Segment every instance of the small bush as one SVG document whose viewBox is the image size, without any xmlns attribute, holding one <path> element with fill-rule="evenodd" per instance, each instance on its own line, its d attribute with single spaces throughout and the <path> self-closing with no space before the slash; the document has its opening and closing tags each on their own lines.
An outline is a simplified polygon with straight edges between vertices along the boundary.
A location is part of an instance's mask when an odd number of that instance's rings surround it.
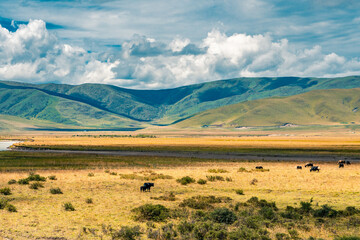
<svg viewBox="0 0 360 240">
<path fill-rule="evenodd" d="M 240 167 L 237 172 L 250 172 L 243 167 Z"/>
<path fill-rule="evenodd" d="M 151 199 L 159 200 L 168 201 L 174 201 L 176 200 L 175 196 L 176 195 L 172 192 L 168 193 L 163 195 L 164 196 L 155 197 L 151 197 Z"/>
<path fill-rule="evenodd" d="M 88 198 L 84 201 L 88 204 L 92 204 L 93 203 L 93 199 L 92 198 Z"/>
<path fill-rule="evenodd" d="M 259 212 L 265 219 L 269 219 L 270 220 L 274 219 L 275 217 L 276 216 L 274 211 L 272 207 L 266 206 L 265 206 L 261 208 Z"/>
<path fill-rule="evenodd" d="M 57 180 L 57 177 L 54 175 L 50 176 L 48 176 L 48 179 L 53 180 Z"/>
<path fill-rule="evenodd" d="M 146 204 L 132 210 L 136 215 L 134 220 L 143 221 L 153 221 L 158 222 L 165 221 L 169 216 L 169 209 L 159 204 L 155 205 L 151 204 Z"/>
<path fill-rule="evenodd" d="M 228 173 L 228 171 L 224 169 L 209 169 L 208 172 L 213 173 Z"/>
<path fill-rule="evenodd" d="M 106 170 L 103 172 L 107 173 L 110 173 L 110 170 Z"/>
<path fill-rule="evenodd" d="M 322 205 L 320 209 L 318 209 L 314 210 L 313 216 L 316 217 L 328 217 L 332 218 L 337 216 L 337 211 L 333 209 L 330 206 L 326 205 Z"/>
<path fill-rule="evenodd" d="M 63 194 L 63 193 L 60 188 L 51 188 L 50 191 L 51 194 Z"/>
<path fill-rule="evenodd" d="M 88 173 L 88 177 L 94 177 L 94 173 Z"/>
<path fill-rule="evenodd" d="M 236 194 L 240 195 L 244 195 L 244 193 L 242 189 L 238 189 L 234 191 L 236 192 Z"/>
<path fill-rule="evenodd" d="M 12 193 L 11 194 L 11 189 L 7 187 L 0 189 L 0 194 L 5 195 L 11 195 Z"/>
<path fill-rule="evenodd" d="M 63 206 L 65 211 L 75 211 L 75 209 L 72 204 L 73 203 L 68 202 L 66 203 L 64 203 Z"/>
<path fill-rule="evenodd" d="M 216 222 L 221 223 L 230 224 L 234 223 L 237 219 L 237 218 L 234 212 L 233 212 L 227 208 L 218 208 L 216 209 L 210 213 L 211 218 Z"/>
<path fill-rule="evenodd" d="M 251 180 L 250 184 L 252 185 L 256 185 L 258 182 L 259 181 L 255 178 Z"/>
<path fill-rule="evenodd" d="M 356 236 L 345 236 L 341 237 L 335 238 L 335 240 L 360 240 L 360 237 Z"/>
<path fill-rule="evenodd" d="M 118 239 L 125 240 L 133 240 L 138 239 L 138 237 L 142 234 L 144 234 L 141 231 L 140 226 L 128 227 L 129 226 L 124 226 L 118 231 L 116 231 L 112 233 L 112 239 L 114 240 Z"/>
<path fill-rule="evenodd" d="M 29 187 L 31 189 L 35 189 L 36 190 L 40 188 L 44 188 L 44 185 L 39 182 L 34 182 L 36 183 L 32 183 Z"/>
<path fill-rule="evenodd" d="M 311 202 L 313 201 L 305 202 L 301 201 L 300 204 L 301 205 L 299 211 L 302 213 L 309 213 L 313 210 L 311 206 L 312 204 Z"/>
<path fill-rule="evenodd" d="M 212 208 L 212 205 L 210 204 L 219 203 L 229 200 L 228 198 L 211 196 L 196 196 L 189 199 L 184 199 L 182 203 L 180 203 L 180 207 L 187 207 L 195 209 L 203 209 Z"/>
<path fill-rule="evenodd" d="M 180 179 L 175 180 L 178 181 L 176 182 L 183 184 L 181 185 L 186 185 L 192 183 L 196 182 L 195 181 L 195 179 L 188 176 L 184 177 Z"/>
<path fill-rule="evenodd" d="M 17 212 L 17 208 L 13 205 L 11 204 L 7 204 L 7 206 L 6 207 L 9 212 Z"/>
<path fill-rule="evenodd" d="M 232 182 L 233 181 L 231 177 L 226 177 L 226 181 L 228 182 Z"/>
<path fill-rule="evenodd" d="M 8 200 L 3 198 L 0 198 L 0 209 L 4 209 L 7 205 L 8 204 Z"/>
<path fill-rule="evenodd" d="M 117 173 L 115 172 L 111 172 L 110 175 L 117 175 Z"/>
<path fill-rule="evenodd" d="M 199 179 L 197 182 L 198 184 L 203 185 L 207 183 L 207 181 L 203 179 Z"/>
<path fill-rule="evenodd" d="M 207 180 L 212 182 L 217 181 L 225 181 L 224 177 L 220 176 L 206 176 Z"/>
<path fill-rule="evenodd" d="M 38 174 L 30 173 L 29 177 L 27 179 L 30 181 L 46 181 L 46 177 L 43 177 Z"/>
<path fill-rule="evenodd" d="M 12 179 L 8 181 L 8 183 L 9 185 L 14 184 L 16 184 L 18 182 L 14 179 Z"/>
<path fill-rule="evenodd" d="M 20 179 L 18 180 L 18 184 L 22 185 L 26 185 L 29 184 L 29 179 L 27 178 L 23 178 L 25 179 Z"/>
<path fill-rule="evenodd" d="M 275 237 L 276 239 L 277 240 L 290 240 L 290 236 L 284 233 L 276 233 Z"/>
</svg>

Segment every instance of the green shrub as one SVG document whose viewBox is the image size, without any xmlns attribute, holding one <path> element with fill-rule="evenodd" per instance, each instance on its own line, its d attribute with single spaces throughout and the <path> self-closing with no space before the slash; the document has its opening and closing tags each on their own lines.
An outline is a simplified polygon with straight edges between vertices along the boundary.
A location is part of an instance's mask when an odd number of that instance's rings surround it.
<svg viewBox="0 0 360 240">
<path fill-rule="evenodd" d="M 180 234 L 184 235 L 188 234 L 192 232 L 195 226 L 195 224 L 187 221 L 182 221 L 182 223 L 181 221 L 177 227 L 178 230 Z"/>
<path fill-rule="evenodd" d="M 48 176 L 48 179 L 53 180 L 57 180 L 57 177 L 54 175 L 50 175 L 52 176 Z"/>
<path fill-rule="evenodd" d="M 237 218 L 234 212 L 233 212 L 227 208 L 218 208 L 211 212 L 210 215 L 213 220 L 214 221 L 220 223 L 230 224 L 234 223 L 237 219 Z"/>
<path fill-rule="evenodd" d="M 275 237 L 276 239 L 277 240 L 290 240 L 290 236 L 288 234 L 282 233 L 276 233 Z"/>
<path fill-rule="evenodd" d="M 259 212 L 265 219 L 269 219 L 270 220 L 274 219 L 276 215 L 272 207 L 266 206 L 265 206 L 261 208 Z"/>
<path fill-rule="evenodd" d="M 4 209 L 7 205 L 8 204 L 8 200 L 4 198 L 0 198 L 0 209 Z"/>
<path fill-rule="evenodd" d="M 203 179 L 199 179 L 197 182 L 198 184 L 203 185 L 207 183 L 207 181 Z"/>
<path fill-rule="evenodd" d="M 115 172 L 111 172 L 110 175 L 117 175 L 117 173 Z"/>
<path fill-rule="evenodd" d="M 237 189 L 235 190 L 236 194 L 240 195 L 244 195 L 244 193 L 242 189 Z"/>
<path fill-rule="evenodd" d="M 88 198 L 84 201 L 88 204 L 92 204 L 93 203 L 93 199 L 92 198 Z"/>
<path fill-rule="evenodd" d="M 237 172 L 250 172 L 243 167 L 240 167 Z"/>
<path fill-rule="evenodd" d="M 351 216 L 355 214 L 358 214 L 360 211 L 353 206 L 348 206 L 344 211 L 340 211 L 338 212 L 342 214 L 340 215 L 347 216 Z"/>
<path fill-rule="evenodd" d="M 195 224 L 193 232 L 194 232 L 194 238 L 198 240 L 202 240 L 205 239 L 205 236 L 212 228 L 213 223 L 211 222 L 200 222 Z"/>
<path fill-rule="evenodd" d="M 291 238 L 292 239 L 300 239 L 299 236 L 299 232 L 298 234 L 297 230 L 293 229 L 292 229 L 288 230 L 288 231 Z"/>
<path fill-rule="evenodd" d="M 266 202 L 268 201 L 261 199 L 260 201 L 257 197 L 253 197 L 251 198 L 246 202 L 250 204 L 251 204 L 256 207 L 261 207 L 261 208 L 265 207 L 269 207 L 276 211 L 278 210 L 276 206 L 275 202 Z"/>
<path fill-rule="evenodd" d="M 50 191 L 51 194 L 63 194 L 63 193 L 60 188 L 51 188 Z"/>
<path fill-rule="evenodd" d="M 29 184 L 29 179 L 27 178 L 23 178 L 25 179 L 20 179 L 18 180 L 18 184 L 25 185 Z"/>
<path fill-rule="evenodd" d="M 189 199 L 184 199 L 182 203 L 180 203 L 180 207 L 187 207 L 195 209 L 203 209 L 212 208 L 212 205 L 210 205 L 216 203 L 220 203 L 224 200 L 228 200 L 223 198 L 212 196 L 196 196 Z"/>
<path fill-rule="evenodd" d="M 228 182 L 232 182 L 233 181 L 231 177 L 226 177 L 226 181 Z"/>
<path fill-rule="evenodd" d="M 285 210 L 286 211 L 279 214 L 284 218 L 297 220 L 302 219 L 302 216 L 298 213 L 297 212 L 295 208 L 290 206 L 287 206 Z"/>
<path fill-rule="evenodd" d="M 73 203 L 68 202 L 66 203 L 64 203 L 63 206 L 66 211 L 75 211 L 75 209 L 73 205 L 71 204 Z"/>
<path fill-rule="evenodd" d="M 207 180 L 212 182 L 217 181 L 225 181 L 224 177 L 220 176 L 206 176 Z"/>
<path fill-rule="evenodd" d="M 12 179 L 8 181 L 8 183 L 9 185 L 14 184 L 16 184 L 18 182 L 14 179 Z"/>
<path fill-rule="evenodd" d="M 301 201 L 300 204 L 301 205 L 299 211 L 302 213 L 309 213 L 313 210 L 311 206 L 312 204 L 311 202 L 313 201 L 305 202 Z"/>
<path fill-rule="evenodd" d="M 44 188 L 44 185 L 39 182 L 34 182 L 36 183 L 32 183 L 29 187 L 31 189 L 35 189 L 36 190 L 40 188 Z"/>
<path fill-rule="evenodd" d="M 344 237 L 338 237 L 334 239 L 336 240 L 360 240 L 360 237 L 356 236 L 342 236 Z"/>
<path fill-rule="evenodd" d="M 208 172 L 213 173 L 228 173 L 228 171 L 223 169 L 209 169 Z"/>
<path fill-rule="evenodd" d="M 186 185 L 192 183 L 196 182 L 195 181 L 195 179 L 188 176 L 184 177 L 180 179 L 175 180 L 178 181 L 176 182 L 183 184 L 181 185 Z"/>
<path fill-rule="evenodd" d="M 326 205 L 322 205 L 320 209 L 318 209 L 314 210 L 313 215 L 315 217 L 328 217 L 332 218 L 337 216 L 337 211 L 331 208 L 330 206 Z"/>
<path fill-rule="evenodd" d="M 17 212 L 17 208 L 13 205 L 11 204 L 7 204 L 7 206 L 6 207 L 9 212 Z"/>
<path fill-rule="evenodd" d="M 29 177 L 27 179 L 30 181 L 46 181 L 46 177 L 43 177 L 38 174 L 30 173 Z"/>
<path fill-rule="evenodd" d="M 12 193 L 11 194 L 11 189 L 7 187 L 3 188 L 0 189 L 0 194 L 5 195 L 11 195 Z"/>
<path fill-rule="evenodd" d="M 268 235 L 270 234 L 265 230 L 257 230 L 244 227 L 245 228 L 238 229 L 237 231 L 231 232 L 229 233 L 228 238 L 230 240 L 271 240 L 271 239 Z"/>
<path fill-rule="evenodd" d="M 159 222 L 164 221 L 170 216 L 169 211 L 170 213 L 169 209 L 159 204 L 155 205 L 151 204 L 146 204 L 132 210 L 136 215 L 134 220 L 143 221 L 152 221 Z"/>
<path fill-rule="evenodd" d="M 168 201 L 174 201 L 176 200 L 175 196 L 176 195 L 172 192 L 168 193 L 163 195 L 164 196 L 155 197 L 151 197 L 151 199 L 159 200 Z"/>
<path fill-rule="evenodd" d="M 138 237 L 142 234 L 144 234 L 141 231 L 140 226 L 128 227 L 130 226 L 124 226 L 118 231 L 116 231 L 112 233 L 112 239 L 114 240 L 118 239 L 125 240 L 133 240 L 138 239 Z"/>
<path fill-rule="evenodd" d="M 88 173 L 88 177 L 94 177 L 94 173 Z"/>
</svg>

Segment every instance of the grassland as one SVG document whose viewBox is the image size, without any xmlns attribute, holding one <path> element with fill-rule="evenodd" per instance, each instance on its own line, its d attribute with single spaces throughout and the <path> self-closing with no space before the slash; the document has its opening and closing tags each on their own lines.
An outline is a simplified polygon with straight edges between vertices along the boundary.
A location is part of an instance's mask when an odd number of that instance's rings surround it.
<svg viewBox="0 0 360 240">
<path fill-rule="evenodd" d="M 220 152 L 225 153 L 229 152 L 242 153 L 277 154 L 304 154 L 311 155 L 322 154 L 337 155 L 360 156 L 360 137 L 355 136 L 351 137 L 319 137 L 315 136 L 309 137 L 300 136 L 293 137 L 289 136 L 285 137 L 205 137 L 192 138 L 190 137 L 180 138 L 171 138 L 167 137 L 153 138 L 115 137 L 99 137 L 95 136 L 82 136 L 44 137 L 35 137 L 21 143 L 15 145 L 19 147 L 33 149 L 58 149 L 81 150 L 105 150 L 128 151 L 149 151 L 210 152 Z"/>
<path fill-rule="evenodd" d="M 12 239 L 52 239 L 63 237 L 67 239 L 112 239 L 105 229 L 119 229 L 123 226 L 139 226 L 144 233 L 150 223 L 135 221 L 132 209 L 148 203 L 160 204 L 170 209 L 184 209 L 178 205 L 185 200 L 199 195 L 204 196 L 228 197 L 233 200 L 214 206 L 234 209 L 235 203 L 244 203 L 253 196 L 272 202 L 276 202 L 280 222 L 275 221 L 266 228 L 271 239 L 276 239 L 276 233 L 285 233 L 289 235 L 289 225 L 285 224 L 280 216 L 280 212 L 285 210 L 286 206 L 299 207 L 300 201 L 308 202 L 313 198 L 312 207 L 317 210 L 322 204 L 327 204 L 338 210 L 342 210 L 349 206 L 360 206 L 358 195 L 360 191 L 360 165 L 354 164 L 340 170 L 335 163 L 322 163 L 320 173 L 311 173 L 307 170 L 295 170 L 297 163 L 253 162 L 212 162 L 195 159 L 185 163 L 184 159 L 140 158 L 134 159 L 88 156 L 68 156 L 42 155 L 29 157 L 29 163 L 42 158 L 41 162 L 48 162 L 45 166 L 35 164 L 19 171 L 2 172 L 0 176 L 0 188 L 10 187 L 12 195 L 2 197 L 10 199 L 10 203 L 17 208 L 17 213 L 0 209 L 0 237 Z M 302 240 L 311 236 L 316 238 L 331 239 L 337 236 L 350 235 L 360 235 L 358 225 L 348 225 L 360 217 L 356 214 L 350 217 L 325 218 L 319 223 L 319 218 L 305 217 L 305 223 L 298 222 L 291 228 L 296 230 Z M 31 170 L 43 176 L 55 175 L 57 180 L 48 179 L 43 183 L 44 187 L 37 190 L 30 189 L 29 185 L 7 184 L 10 179 L 18 180 L 27 177 Z M 232 180 L 209 182 L 203 185 L 197 184 L 181 185 L 175 180 L 188 175 L 195 179 L 205 179 L 212 174 Z M 149 176 L 159 176 L 160 174 L 171 177 L 152 180 L 155 184 L 151 192 L 141 193 L 139 188 Z M 180 224 L 182 217 L 176 217 L 163 222 L 153 222 L 155 229 L 170 224 Z M 176 201 L 154 200 L 171 192 L 175 195 Z M 18 158 L 18 162 L 26 156 L 2 154 L 1 160 Z M 66 202 L 71 202 L 76 211 L 65 211 L 62 206 Z M 64 194 L 55 195 L 50 193 L 50 189 L 59 187 Z M 82 165 L 80 170 L 78 164 L 70 165 L 70 159 L 74 159 L 74 163 L 85 162 L 88 157 L 88 165 Z M 261 165 L 270 171 L 253 171 L 256 165 Z M 54 165 L 55 169 L 49 169 L 47 165 L 51 165 L 51 161 L 60 163 Z M 13 170 L 10 166 L 20 167 L 9 160 L 6 164 Z M 243 190 L 244 195 L 236 194 L 237 189 Z M 147 234 L 142 234 L 141 239 L 147 239 Z M 191 212 L 196 211 L 185 207 L 186 211 Z M 90 197 L 93 203 L 85 203 Z M 215 173 L 213 169 L 222 169 Z M 64 162 L 59 161 L 64 156 Z M 239 168 L 246 169 L 239 172 Z M 254 179 L 258 180 L 252 185 Z"/>
</svg>

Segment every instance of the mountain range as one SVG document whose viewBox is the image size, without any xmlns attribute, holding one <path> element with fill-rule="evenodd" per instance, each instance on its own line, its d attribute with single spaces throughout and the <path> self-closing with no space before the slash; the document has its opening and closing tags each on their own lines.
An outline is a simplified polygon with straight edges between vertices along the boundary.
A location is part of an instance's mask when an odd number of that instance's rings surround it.
<svg viewBox="0 0 360 240">
<path fill-rule="evenodd" d="M 31 84 L 16 82 L 0 81 L 0 130 L 8 129 L 15 125 L 19 128 L 90 129 L 134 129 L 143 128 L 154 125 L 173 125 L 179 127 L 201 127 L 212 125 L 231 127 L 248 126 L 271 126 L 289 123 L 302 125 L 321 124 L 331 124 L 351 122 L 359 122 L 359 114 L 357 110 L 360 106 L 360 76 L 355 76 L 336 78 L 309 78 L 289 77 L 267 78 L 241 78 L 209 82 L 170 89 L 154 90 L 136 90 L 101 84 L 68 85 L 64 84 Z"/>
</svg>

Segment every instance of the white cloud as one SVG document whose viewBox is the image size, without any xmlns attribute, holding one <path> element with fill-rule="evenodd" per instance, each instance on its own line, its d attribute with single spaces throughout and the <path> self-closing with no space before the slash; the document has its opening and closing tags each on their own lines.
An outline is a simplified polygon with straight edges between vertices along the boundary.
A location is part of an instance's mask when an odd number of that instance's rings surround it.
<svg viewBox="0 0 360 240">
<path fill-rule="evenodd" d="M 122 48 L 116 52 L 108 53 L 91 53 L 80 47 L 62 43 L 57 37 L 47 31 L 45 23 L 40 20 L 32 20 L 26 25 L 21 25 L 16 32 L 10 32 L 4 28 L 0 27 L 0 79 L 40 83 L 47 82 L 58 82 L 71 84 L 92 83 L 103 83 L 141 89 L 151 89 L 168 88 L 214 80 L 239 77 L 283 76 L 320 77 L 342 76 L 360 74 L 360 59 L 348 59 L 335 53 L 325 54 L 321 47 L 317 46 L 307 49 L 300 49 L 293 46 L 285 39 L 274 41 L 269 34 L 261 35 L 233 34 L 229 36 L 218 30 L 213 30 L 198 44 L 191 43 L 190 39 L 178 37 L 168 43 L 162 42 L 155 39 L 137 35 L 131 40 L 122 43 Z"/>
</svg>

